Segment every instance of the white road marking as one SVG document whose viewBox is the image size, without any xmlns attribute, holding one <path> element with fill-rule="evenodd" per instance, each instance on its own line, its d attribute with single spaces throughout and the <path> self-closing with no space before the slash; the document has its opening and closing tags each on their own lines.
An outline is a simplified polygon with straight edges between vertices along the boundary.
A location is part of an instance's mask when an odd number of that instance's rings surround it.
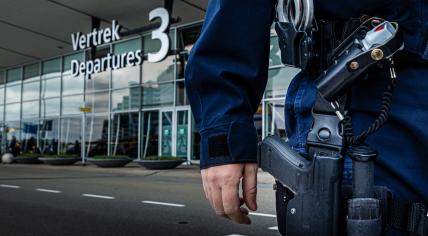
<svg viewBox="0 0 428 236">
<path fill-rule="evenodd" d="M 57 194 L 62 192 L 58 190 L 45 189 L 41 188 L 37 188 L 36 191 L 43 192 L 52 193 L 56 193 Z"/>
<path fill-rule="evenodd" d="M 7 188 L 12 188 L 16 189 L 21 188 L 20 186 L 12 185 L 0 184 L 0 187 Z"/>
<path fill-rule="evenodd" d="M 268 227 L 269 230 L 278 230 L 278 226 L 274 226 L 272 227 Z"/>
<path fill-rule="evenodd" d="M 168 203 L 164 202 L 148 201 L 142 201 L 142 203 L 150 204 L 161 205 L 167 206 L 180 207 L 184 207 L 186 206 L 182 204 Z"/>
<path fill-rule="evenodd" d="M 82 196 L 87 197 L 97 198 L 106 199 L 115 199 L 115 197 L 102 195 L 88 194 L 82 194 Z"/>
<path fill-rule="evenodd" d="M 276 218 L 276 215 L 272 214 L 261 213 L 251 212 L 250 211 L 249 215 L 259 216 L 266 217 Z"/>
<path fill-rule="evenodd" d="M 227 235 L 224 236 L 244 236 L 246 235 L 236 234 L 229 234 Z"/>
</svg>

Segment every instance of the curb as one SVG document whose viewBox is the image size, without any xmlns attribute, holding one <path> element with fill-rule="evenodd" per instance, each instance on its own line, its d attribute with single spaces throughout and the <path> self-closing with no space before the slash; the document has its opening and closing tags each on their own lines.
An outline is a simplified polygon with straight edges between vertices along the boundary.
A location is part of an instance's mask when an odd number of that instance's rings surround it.
<svg viewBox="0 0 428 236">
<path fill-rule="evenodd" d="M 196 178 L 200 179 L 200 171 L 199 166 L 195 165 L 181 165 L 174 169 L 166 170 L 152 170 L 146 169 L 142 167 L 135 163 L 131 163 L 124 167 L 118 168 L 100 168 L 94 165 L 90 164 L 83 165 L 80 161 L 79 163 L 69 166 L 54 166 L 48 165 L 16 164 L 0 165 L 0 168 L 27 168 L 43 170 L 62 171 L 75 171 L 88 173 L 107 174 L 125 175 L 140 176 L 155 175 L 169 177 L 176 177 L 176 176 L 192 178 Z M 259 169 L 257 179 L 258 184 L 271 184 L 275 183 L 274 178 L 269 174 Z"/>
</svg>

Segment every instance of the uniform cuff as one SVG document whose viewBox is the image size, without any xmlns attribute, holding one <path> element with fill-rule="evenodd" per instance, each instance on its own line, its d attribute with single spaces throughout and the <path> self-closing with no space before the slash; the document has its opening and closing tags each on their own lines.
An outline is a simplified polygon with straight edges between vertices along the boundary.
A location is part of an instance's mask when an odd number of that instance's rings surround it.
<svg viewBox="0 0 428 236">
<path fill-rule="evenodd" d="M 200 168 L 205 169 L 214 166 L 237 163 L 257 163 L 257 145 L 258 141 L 256 128 L 253 123 L 233 122 L 232 123 L 219 126 L 201 131 L 201 147 Z"/>
</svg>

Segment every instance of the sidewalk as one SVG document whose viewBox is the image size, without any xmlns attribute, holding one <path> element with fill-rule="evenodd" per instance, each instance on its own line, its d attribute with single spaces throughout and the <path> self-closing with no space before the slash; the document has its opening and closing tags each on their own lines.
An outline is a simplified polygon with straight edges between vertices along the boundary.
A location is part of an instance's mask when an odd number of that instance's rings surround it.
<svg viewBox="0 0 428 236">
<path fill-rule="evenodd" d="M 198 165 L 181 165 L 174 169 L 164 170 L 152 170 L 146 169 L 142 167 L 135 163 L 131 163 L 124 167 L 120 168 L 100 168 L 92 164 L 88 164 L 84 166 L 80 163 L 74 165 L 68 166 L 54 166 L 42 164 L 0 164 L 0 168 L 23 168 L 45 170 L 52 170 L 75 171 L 81 172 L 105 174 L 130 175 L 143 176 L 156 174 L 161 176 L 172 177 L 176 176 L 194 178 L 200 178 L 200 170 Z M 264 172 L 259 168 L 258 177 L 258 184 L 274 184 L 274 178 L 266 172 Z M 0 173 L 1 176 L 1 170 Z"/>
</svg>

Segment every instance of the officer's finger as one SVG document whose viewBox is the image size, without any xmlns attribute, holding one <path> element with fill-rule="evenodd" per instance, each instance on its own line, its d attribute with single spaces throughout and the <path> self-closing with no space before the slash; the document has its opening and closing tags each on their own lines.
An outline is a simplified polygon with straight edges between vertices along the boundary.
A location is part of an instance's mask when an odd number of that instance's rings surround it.
<svg viewBox="0 0 428 236">
<path fill-rule="evenodd" d="M 240 208 L 241 213 L 244 213 L 242 214 L 248 215 L 249 214 L 249 210 L 245 208 L 240 207 L 242 208 Z"/>
<path fill-rule="evenodd" d="M 207 199 L 210 200 L 210 196 L 209 191 L 207 179 L 206 174 L 207 176 L 206 170 L 202 170 L 201 172 L 202 182 L 204 192 Z"/>
<path fill-rule="evenodd" d="M 208 173 L 207 170 L 202 170 L 201 174 L 202 176 L 203 187 L 204 189 L 205 195 L 210 204 L 212 208 L 214 208 L 213 205 L 211 197 L 210 184 L 208 181 L 208 176 L 207 178 Z"/>
<path fill-rule="evenodd" d="M 238 192 L 239 185 L 226 185 L 222 187 L 222 195 L 224 211 L 227 216 L 233 221 L 240 224 L 251 224 L 251 221 L 248 216 L 241 212 L 240 207 L 240 202 Z"/>
<path fill-rule="evenodd" d="M 226 217 L 225 211 L 223 205 L 222 197 L 221 188 L 216 186 L 213 186 L 210 190 L 211 198 L 212 202 L 212 206 L 215 212 L 218 216 Z"/>
<path fill-rule="evenodd" d="M 246 204 L 250 210 L 256 211 L 257 209 L 256 194 L 257 196 L 257 164 L 246 164 L 244 170 L 242 183 L 243 193 L 243 198 Z"/>
</svg>

